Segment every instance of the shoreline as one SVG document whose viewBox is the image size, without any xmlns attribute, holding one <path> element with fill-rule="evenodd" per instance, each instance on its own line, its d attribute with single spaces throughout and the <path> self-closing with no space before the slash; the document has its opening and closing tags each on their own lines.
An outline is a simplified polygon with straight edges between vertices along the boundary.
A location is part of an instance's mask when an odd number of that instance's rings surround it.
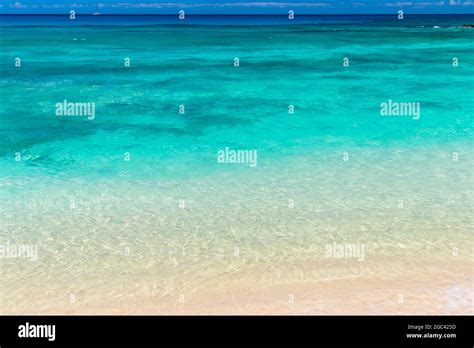
<svg viewBox="0 0 474 348">
<path fill-rule="evenodd" d="M 474 314 L 472 281 L 467 278 L 455 280 L 451 279 L 447 280 L 433 279 L 433 274 L 420 277 L 414 276 L 393 278 L 388 280 L 366 277 L 359 277 L 351 279 L 325 280 L 314 282 L 298 282 L 291 284 L 281 284 L 258 290 L 252 289 L 253 285 L 248 284 L 239 288 L 227 287 L 214 287 L 200 290 L 191 295 L 170 294 L 168 301 L 152 292 L 138 296 L 121 296 L 113 299 L 101 298 L 90 304 L 81 303 L 81 301 L 61 305 L 57 304 L 47 309 L 31 311 L 14 309 L 9 311 L 0 311 L 1 315 L 422 315 L 470 315 Z"/>
</svg>

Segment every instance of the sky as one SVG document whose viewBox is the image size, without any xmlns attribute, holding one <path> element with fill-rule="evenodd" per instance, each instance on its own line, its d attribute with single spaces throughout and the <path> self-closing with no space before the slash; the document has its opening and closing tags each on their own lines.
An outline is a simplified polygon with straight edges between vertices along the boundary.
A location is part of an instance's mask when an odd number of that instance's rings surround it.
<svg viewBox="0 0 474 348">
<path fill-rule="evenodd" d="M 103 14 L 175 14 L 182 9 L 188 14 L 287 14 L 290 9 L 294 10 L 296 14 L 386 14 L 397 13 L 401 8 L 406 13 L 449 13 L 474 14 L 474 0 L 354 0 L 350 1 L 336 0 L 268 0 L 264 1 L 246 0 L 187 0 L 181 1 L 175 0 L 44 0 L 0 0 L 0 14 L 56 14 L 67 13 L 72 9 L 79 13 L 91 13 L 97 11 Z"/>
</svg>

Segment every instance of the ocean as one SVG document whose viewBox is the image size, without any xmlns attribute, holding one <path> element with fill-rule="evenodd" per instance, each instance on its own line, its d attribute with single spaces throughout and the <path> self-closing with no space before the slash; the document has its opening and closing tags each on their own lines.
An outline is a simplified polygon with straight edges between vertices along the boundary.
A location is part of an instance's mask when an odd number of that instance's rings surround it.
<svg viewBox="0 0 474 348">
<path fill-rule="evenodd" d="M 310 313 L 314 314 L 369 313 L 472 313 L 473 183 L 474 29 L 461 26 L 474 23 L 474 15 L 408 16 L 401 21 L 394 16 L 298 16 L 290 22 L 285 16 L 189 16 L 182 22 L 175 16 L 78 16 L 74 21 L 65 16 L 0 16 L 0 247 L 0 313 Z M 37 260 L 12 250 L 23 246 L 37 247 Z"/>
</svg>

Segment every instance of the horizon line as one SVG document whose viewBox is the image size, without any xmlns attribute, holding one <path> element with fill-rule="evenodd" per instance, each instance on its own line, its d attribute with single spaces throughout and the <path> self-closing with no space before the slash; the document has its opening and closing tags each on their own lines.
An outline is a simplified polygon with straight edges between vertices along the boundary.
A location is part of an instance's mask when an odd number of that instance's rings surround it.
<svg viewBox="0 0 474 348">
<path fill-rule="evenodd" d="M 338 13 L 340 14 L 324 13 L 306 13 L 295 15 L 295 17 L 306 16 L 393 16 L 397 17 L 397 13 L 350 13 L 346 14 Z M 186 17 L 191 16 L 210 16 L 214 17 L 223 16 L 257 16 L 261 17 L 268 16 L 277 16 L 286 17 L 289 15 L 284 13 L 280 14 L 253 14 L 237 13 L 233 14 L 227 13 L 213 13 L 209 14 L 201 13 L 186 13 Z M 168 17 L 173 16 L 178 16 L 178 13 L 174 14 L 167 14 L 159 13 L 155 14 L 123 13 L 100 13 L 99 15 L 95 15 L 92 13 L 76 13 L 76 15 L 85 16 L 91 16 L 95 17 L 102 16 L 166 16 Z M 0 13 L 0 16 L 69 16 L 69 13 L 19 13 Z M 445 16 L 443 15 L 456 16 L 474 16 L 474 13 L 409 13 L 404 16 L 429 16 L 438 15 Z"/>
</svg>

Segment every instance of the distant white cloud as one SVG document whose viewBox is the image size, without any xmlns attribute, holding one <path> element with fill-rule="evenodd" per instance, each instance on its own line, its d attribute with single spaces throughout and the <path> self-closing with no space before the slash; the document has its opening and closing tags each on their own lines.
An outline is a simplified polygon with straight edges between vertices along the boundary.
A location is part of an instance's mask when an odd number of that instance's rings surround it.
<svg viewBox="0 0 474 348">
<path fill-rule="evenodd" d="M 437 2 L 404 2 L 388 3 L 384 3 L 383 6 L 390 7 L 412 7 L 419 8 L 440 7 L 446 5 L 445 1 L 439 1 Z M 454 0 L 449 0 L 452 1 L 456 1 Z"/>
<path fill-rule="evenodd" d="M 395 2 L 379 3 L 379 6 L 392 7 L 409 7 L 422 8 L 439 7 L 447 5 L 454 6 L 473 6 L 474 2 L 470 0 L 464 0 L 466 1 L 458 0 L 451 0 L 447 1 L 436 1 L 430 2 L 425 1 L 423 2 Z"/>
<path fill-rule="evenodd" d="M 12 8 L 16 8 L 18 9 L 20 8 L 24 8 L 28 6 L 23 5 L 19 2 L 14 2 L 16 3 L 10 4 L 11 9 Z"/>
<path fill-rule="evenodd" d="M 395 3 L 384 3 L 383 6 L 390 7 L 400 7 L 407 6 L 411 6 L 414 4 L 411 2 L 397 2 Z"/>
<path fill-rule="evenodd" d="M 329 2 L 310 3 L 300 2 L 302 3 L 292 2 L 253 2 L 231 3 L 196 3 L 192 4 L 180 3 L 128 3 L 126 2 L 106 4 L 102 3 L 98 4 L 99 7 L 112 7 L 127 8 L 125 7 L 134 8 L 155 8 L 178 7 L 188 8 L 209 7 L 292 7 L 324 7 L 333 5 L 336 3 L 327 1 Z"/>
</svg>

